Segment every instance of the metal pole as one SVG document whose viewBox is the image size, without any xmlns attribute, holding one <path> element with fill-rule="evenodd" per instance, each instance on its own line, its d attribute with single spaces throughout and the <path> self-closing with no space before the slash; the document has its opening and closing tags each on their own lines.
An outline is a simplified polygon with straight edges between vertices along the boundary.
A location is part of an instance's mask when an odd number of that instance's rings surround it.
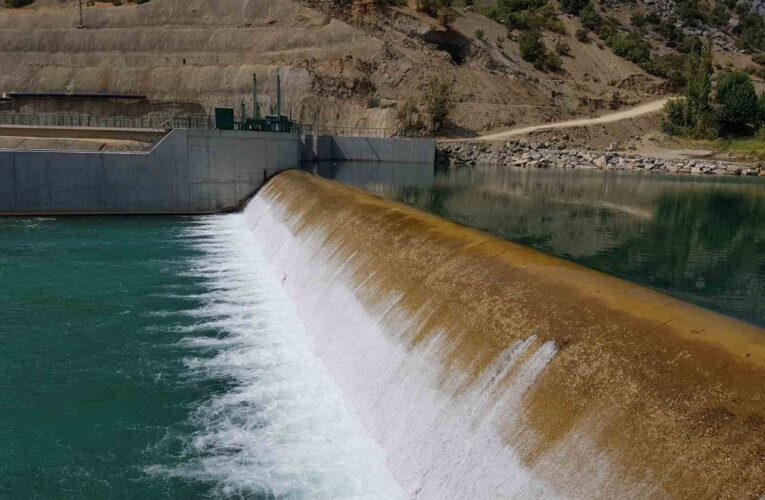
<svg viewBox="0 0 765 500">
<path fill-rule="evenodd" d="M 82 0 L 78 0 L 79 8 L 79 16 L 80 20 L 79 25 L 80 28 L 84 27 L 83 14 Z"/>
<path fill-rule="evenodd" d="M 280 69 L 278 69 L 277 76 L 277 123 L 280 125 L 277 125 L 277 131 L 282 131 L 278 129 L 280 129 L 281 119 L 281 109 L 282 101 L 281 88 Z"/>
<path fill-rule="evenodd" d="M 253 118 L 256 120 L 260 120 L 261 116 L 260 115 L 260 108 L 258 100 L 257 89 L 257 76 L 254 72 L 253 77 L 253 92 L 254 114 Z"/>
</svg>

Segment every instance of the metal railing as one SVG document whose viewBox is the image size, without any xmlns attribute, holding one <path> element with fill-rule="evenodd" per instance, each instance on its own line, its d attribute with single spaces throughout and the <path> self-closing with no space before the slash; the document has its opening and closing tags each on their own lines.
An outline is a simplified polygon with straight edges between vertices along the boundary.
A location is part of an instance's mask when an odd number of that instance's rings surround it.
<svg viewBox="0 0 765 500">
<path fill-rule="evenodd" d="M 356 127 L 358 126 L 338 126 L 316 125 L 307 125 L 301 124 L 302 132 L 309 135 L 314 133 L 318 135 L 332 135 L 352 137 L 374 137 L 385 138 L 397 136 L 397 130 L 392 128 Z"/>
<path fill-rule="evenodd" d="M 141 117 L 115 116 L 63 115 L 28 115 L 22 114 L 0 113 L 0 126 L 61 127 L 112 128 L 161 130 L 180 129 L 216 129 L 216 117 L 209 115 L 163 116 Z M 354 137 L 376 137 L 380 138 L 397 137 L 403 137 L 393 128 L 384 128 L 349 126 L 314 125 L 300 124 L 295 123 L 289 131 L 309 135 L 332 135 Z M 251 130 L 246 124 L 238 121 L 234 123 L 235 130 Z"/>
<path fill-rule="evenodd" d="M 0 114 L 0 126 L 62 127 L 120 128 L 133 129 L 159 129 L 163 130 L 175 128 L 204 129 L 215 129 L 215 117 L 204 115 L 141 117 L 72 115 L 34 115 L 12 114 Z"/>
</svg>

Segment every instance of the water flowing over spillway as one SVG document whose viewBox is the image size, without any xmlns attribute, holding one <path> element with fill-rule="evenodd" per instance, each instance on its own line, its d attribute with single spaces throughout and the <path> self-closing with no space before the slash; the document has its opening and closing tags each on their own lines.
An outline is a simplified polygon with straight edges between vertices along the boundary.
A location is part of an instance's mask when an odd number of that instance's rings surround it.
<svg viewBox="0 0 765 500">
<path fill-rule="evenodd" d="M 670 298 L 663 295 L 308 174 L 288 171 L 275 177 L 246 207 L 243 218 L 253 238 L 242 246 L 260 251 L 277 289 L 283 287 L 312 340 L 315 353 L 342 390 L 355 409 L 365 430 L 385 452 L 386 465 L 408 498 L 597 497 L 754 497 L 765 492 L 762 451 L 765 440 L 765 344 L 762 330 Z M 372 459 L 364 467 L 382 470 Z"/>
<path fill-rule="evenodd" d="M 214 357 L 188 360 L 189 367 L 198 378 L 229 380 L 232 389 L 216 396 L 196 411 L 192 419 L 199 430 L 190 444 L 198 458 L 173 469 L 153 469 L 149 471 L 219 484 L 218 494 L 228 497 L 255 494 L 278 498 L 339 498 L 386 499 L 400 497 L 400 488 L 385 466 L 383 452 L 363 428 L 354 409 L 315 354 L 311 339 L 277 278 L 269 272 L 253 233 L 249 231 L 241 213 L 205 219 L 185 234 L 202 253 L 190 271 L 191 275 L 205 280 L 208 291 L 202 297 L 203 307 L 186 311 L 198 320 L 187 330 L 189 347 L 216 352 Z M 198 335 L 211 330 L 219 332 L 215 337 Z"/>
</svg>

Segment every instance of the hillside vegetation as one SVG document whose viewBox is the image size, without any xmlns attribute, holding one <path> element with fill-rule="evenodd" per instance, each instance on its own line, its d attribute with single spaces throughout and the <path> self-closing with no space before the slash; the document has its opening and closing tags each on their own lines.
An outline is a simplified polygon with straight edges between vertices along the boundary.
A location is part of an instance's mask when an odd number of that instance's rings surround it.
<svg viewBox="0 0 765 500">
<path fill-rule="evenodd" d="M 445 0 L 401 2 L 329 0 L 298 2 L 291 0 L 156 0 L 140 2 L 89 2 L 85 9 L 85 28 L 80 30 L 76 1 L 38 0 L 27 6 L 0 10 L 0 90 L 108 92 L 140 93 L 154 100 L 173 100 L 186 112 L 208 113 L 217 105 L 239 106 L 241 100 L 250 101 L 252 73 L 258 73 L 262 103 L 271 104 L 277 70 L 282 75 L 287 112 L 305 123 L 395 128 L 407 125 L 424 133 L 463 135 L 594 114 L 646 101 L 684 87 L 683 59 L 706 35 L 715 36 L 715 56 L 720 63 L 756 69 L 758 39 L 745 27 L 703 32 L 711 19 L 723 18 L 718 8 L 703 9 L 696 25 L 685 22 L 697 14 L 677 18 L 675 35 L 669 32 L 667 16 L 655 16 L 638 4 L 596 4 L 574 0 L 506 0 L 484 5 L 458 4 Z M 449 98 L 443 103 L 428 102 L 428 92 L 439 79 Z M 743 19 L 740 9 L 728 11 L 735 22 Z M 431 115 L 433 109 L 448 110 L 437 121 Z"/>
</svg>

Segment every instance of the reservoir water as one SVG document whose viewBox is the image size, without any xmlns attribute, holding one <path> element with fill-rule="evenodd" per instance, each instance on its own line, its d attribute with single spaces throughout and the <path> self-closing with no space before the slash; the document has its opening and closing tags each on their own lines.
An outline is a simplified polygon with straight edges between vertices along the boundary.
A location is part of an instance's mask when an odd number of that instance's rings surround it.
<svg viewBox="0 0 765 500">
<path fill-rule="evenodd" d="M 308 169 L 323 176 L 366 189 L 386 198 L 394 199 L 466 225 L 555 254 L 592 268 L 661 290 L 684 300 L 765 327 L 765 179 L 715 176 L 661 175 L 647 173 L 586 170 L 502 168 L 435 169 L 421 165 L 379 165 L 342 163 L 338 164 L 318 164 Z"/>
<path fill-rule="evenodd" d="M 315 353 L 313 341 L 283 286 L 288 276 L 276 276 L 270 270 L 242 214 L 202 217 L 111 217 L 0 219 L 0 469 L 0 498 L 397 498 L 402 492 L 386 466 L 384 452 L 367 433 L 351 403 Z M 747 180 L 562 171 L 490 170 L 434 171 L 430 166 L 320 165 L 315 171 L 444 216 L 668 292 L 681 298 L 760 324 L 765 322 L 765 183 Z"/>
</svg>

